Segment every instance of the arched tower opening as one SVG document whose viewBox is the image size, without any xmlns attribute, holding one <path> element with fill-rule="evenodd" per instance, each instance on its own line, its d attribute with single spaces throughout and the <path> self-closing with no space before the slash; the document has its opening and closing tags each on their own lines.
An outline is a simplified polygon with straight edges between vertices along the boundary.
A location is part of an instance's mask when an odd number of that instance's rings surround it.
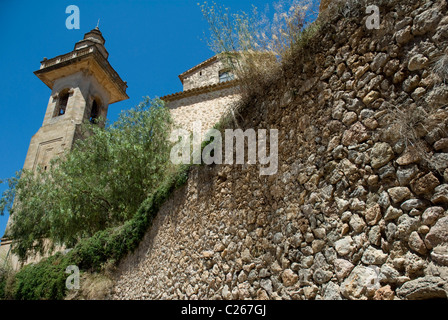
<svg viewBox="0 0 448 320">
<path fill-rule="evenodd" d="M 91 107 L 89 117 L 89 122 L 92 124 L 98 124 L 99 116 L 100 118 L 101 103 L 99 99 L 98 98 L 94 98 Z"/>
<path fill-rule="evenodd" d="M 66 113 L 68 102 L 70 95 L 69 89 L 64 89 L 58 94 L 57 103 L 53 117 L 56 117 L 64 115 Z"/>
</svg>

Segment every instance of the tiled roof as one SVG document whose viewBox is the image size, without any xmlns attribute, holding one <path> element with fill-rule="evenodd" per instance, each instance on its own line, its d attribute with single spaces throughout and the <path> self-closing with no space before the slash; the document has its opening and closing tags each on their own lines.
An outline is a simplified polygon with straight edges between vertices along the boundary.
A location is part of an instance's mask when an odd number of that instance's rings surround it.
<svg viewBox="0 0 448 320">
<path fill-rule="evenodd" d="M 238 84 L 238 79 L 228 81 L 214 84 L 196 88 L 164 96 L 159 99 L 166 101 L 167 102 L 168 102 L 191 96 L 214 91 L 235 86 Z"/>
<path fill-rule="evenodd" d="M 195 66 L 184 72 L 178 76 L 182 83 L 183 85 L 183 81 L 185 77 L 185 76 L 199 69 L 208 64 L 217 60 L 217 55 L 216 55 L 212 57 Z"/>
</svg>

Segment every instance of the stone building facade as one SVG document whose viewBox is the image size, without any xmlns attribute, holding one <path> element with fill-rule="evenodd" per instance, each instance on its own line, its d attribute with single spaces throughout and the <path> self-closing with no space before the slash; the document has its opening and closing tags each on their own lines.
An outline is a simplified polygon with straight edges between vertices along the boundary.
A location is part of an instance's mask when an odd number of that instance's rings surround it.
<svg viewBox="0 0 448 320">
<path fill-rule="evenodd" d="M 128 99 L 126 92 L 127 86 L 117 73 L 108 62 L 108 53 L 104 46 L 105 42 L 100 29 L 96 28 L 85 34 L 82 40 L 76 43 L 73 51 L 50 59 L 43 59 L 39 70 L 35 71 L 36 76 L 41 80 L 52 90 L 46 110 L 42 126 L 32 138 L 30 144 L 23 169 L 35 171 L 40 166 L 43 170 L 47 170 L 51 160 L 66 151 L 71 149 L 75 140 L 80 137 L 80 128 L 83 122 L 88 121 L 102 125 L 98 120 L 107 117 L 108 108 L 109 104 Z M 0 247 L 0 259 L 9 255 L 11 239 L 5 238 L 12 220 L 10 216 L 5 234 Z M 13 267 L 17 267 L 17 259 L 12 257 Z"/>
<path fill-rule="evenodd" d="M 179 77 L 183 85 L 183 91 L 162 97 L 170 110 L 176 125 L 184 129 L 191 131 L 193 130 L 193 121 L 202 120 L 202 133 L 214 126 L 229 107 L 240 99 L 238 81 L 223 61 L 215 55 L 209 59 L 182 73 Z"/>
</svg>

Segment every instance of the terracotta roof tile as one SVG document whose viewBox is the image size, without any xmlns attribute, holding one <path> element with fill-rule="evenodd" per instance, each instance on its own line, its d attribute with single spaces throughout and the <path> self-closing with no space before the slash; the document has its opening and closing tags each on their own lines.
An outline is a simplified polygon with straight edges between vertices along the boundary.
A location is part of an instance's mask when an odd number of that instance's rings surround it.
<svg viewBox="0 0 448 320">
<path fill-rule="evenodd" d="M 217 60 L 217 55 L 216 55 L 212 57 L 195 66 L 184 72 L 178 76 L 182 83 L 183 85 L 183 81 L 186 76 L 191 73 L 214 61 Z"/>
<path fill-rule="evenodd" d="M 179 92 L 161 97 L 160 99 L 165 101 L 168 102 L 174 101 L 183 98 L 191 96 L 208 92 L 216 91 L 222 89 L 236 86 L 239 82 L 238 79 L 228 81 L 214 84 L 201 87 L 195 88 L 188 90 Z"/>
</svg>

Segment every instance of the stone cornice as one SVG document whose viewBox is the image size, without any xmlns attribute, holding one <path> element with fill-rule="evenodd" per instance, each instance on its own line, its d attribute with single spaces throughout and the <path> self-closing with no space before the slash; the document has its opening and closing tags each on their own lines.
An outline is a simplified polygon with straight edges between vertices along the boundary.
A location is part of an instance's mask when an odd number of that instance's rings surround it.
<svg viewBox="0 0 448 320">
<path fill-rule="evenodd" d="M 0 241 L 0 246 L 5 245 L 11 244 L 12 243 L 12 239 L 10 239 L 5 237 L 0 239 L 1 243 Z"/>
<path fill-rule="evenodd" d="M 75 50 L 66 54 L 60 55 L 51 59 L 44 59 L 41 63 L 40 69 L 34 72 L 51 90 L 55 79 L 60 78 L 60 74 L 56 74 L 52 75 L 56 70 L 66 68 L 71 68 L 70 72 L 77 71 L 87 67 L 81 64 L 84 61 L 93 60 L 106 77 L 107 81 L 110 85 L 108 86 L 111 91 L 112 89 L 111 96 L 114 97 L 109 103 L 113 103 L 119 101 L 124 100 L 129 98 L 126 93 L 127 85 L 100 52 L 97 47 L 94 45 L 79 50 Z M 79 64 L 79 68 L 75 66 Z"/>
</svg>

